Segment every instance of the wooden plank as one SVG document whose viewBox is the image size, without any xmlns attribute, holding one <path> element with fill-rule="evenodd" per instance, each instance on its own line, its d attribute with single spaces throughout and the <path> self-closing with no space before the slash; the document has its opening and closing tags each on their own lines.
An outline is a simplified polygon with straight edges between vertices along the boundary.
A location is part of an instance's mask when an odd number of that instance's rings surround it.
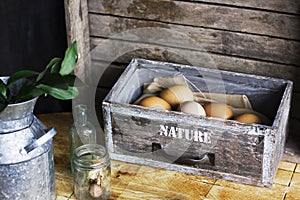
<svg viewBox="0 0 300 200">
<path fill-rule="evenodd" d="M 76 75 L 82 79 L 83 80 L 85 80 L 84 66 L 87 61 L 88 63 L 89 57 L 90 45 L 89 36 L 88 13 L 87 0 L 66 0 L 64 1 L 65 5 L 66 30 L 67 34 L 68 42 L 69 44 L 73 42 L 73 41 L 77 41 L 78 53 L 78 58 L 77 65 L 75 71 Z"/>
<path fill-rule="evenodd" d="M 217 181 L 216 183 L 209 192 L 206 199 L 257 199 L 266 200 L 271 199 L 284 200 L 285 198 L 284 199 L 286 192 L 286 187 L 283 186 L 278 184 L 279 185 L 274 185 L 271 190 L 267 190 L 267 191 L 261 188 L 245 186 L 241 184 L 235 183 L 230 183 L 222 181 Z"/>
<path fill-rule="evenodd" d="M 157 169 L 145 166 L 141 166 L 139 167 L 136 165 L 126 163 L 126 165 L 120 162 L 113 161 L 113 169 L 112 173 L 113 181 L 112 188 L 114 192 L 112 198 L 113 199 L 196 199 L 203 198 L 209 191 L 215 181 L 214 179 L 197 176 L 199 177 L 184 174 L 172 171 Z M 188 177 L 188 183 L 183 179 L 184 177 Z M 156 183 L 160 183 L 159 187 Z"/>
<path fill-rule="evenodd" d="M 298 0 L 278 0 L 268 1 L 258 0 L 260 1 L 254 0 L 189 0 L 192 2 L 198 2 L 202 3 L 204 2 L 217 4 L 221 4 L 231 6 L 237 6 L 245 8 L 256 9 L 260 9 L 278 12 L 281 12 L 295 14 L 299 14 L 300 12 L 300 5 Z"/>
<path fill-rule="evenodd" d="M 263 75 L 271 77 L 287 79 L 292 80 L 296 80 L 296 72 L 300 68 L 289 65 L 283 65 L 241 58 L 210 53 L 203 56 L 203 52 L 161 46 L 152 44 L 148 44 L 129 42 L 128 41 L 108 40 L 100 38 L 91 37 L 91 44 L 96 52 L 99 48 L 99 53 L 95 55 L 97 59 L 105 61 L 116 61 L 120 63 L 129 63 L 132 58 L 141 58 L 179 63 L 205 67 L 213 67 L 224 70 L 246 73 L 250 74 Z M 131 48 L 133 50 L 125 53 L 121 52 L 127 48 Z M 111 51 L 102 51 L 103 47 Z M 214 61 L 215 65 L 211 65 L 210 61 Z M 207 56 L 211 58 L 211 60 L 206 60 Z"/>
<path fill-rule="evenodd" d="M 91 14 L 89 15 L 90 25 L 90 34 L 93 36 L 108 37 L 112 36 L 120 39 L 127 40 L 126 35 L 122 34 L 118 36 L 112 35 L 115 34 L 124 32 L 128 30 L 134 30 L 131 32 L 136 34 L 135 40 L 151 43 L 161 43 L 164 38 L 162 38 L 156 42 L 157 38 L 150 34 L 155 34 L 159 37 L 161 37 L 164 28 L 169 29 L 169 34 L 167 43 L 170 45 L 177 45 L 180 34 L 190 38 L 190 42 L 198 43 L 199 47 L 209 52 L 246 58 L 262 60 L 287 64 L 299 65 L 300 61 L 300 49 L 300 42 L 269 37 L 246 34 L 216 30 L 187 26 L 168 24 L 158 22 L 132 19 Z M 134 28 L 153 27 L 152 31 L 142 33 L 137 30 L 135 33 Z M 190 43 L 183 43 L 182 47 L 178 44 L 178 48 L 192 48 L 195 44 L 191 45 Z"/>
<path fill-rule="evenodd" d="M 139 0 L 107 1 L 91 0 L 88 5 L 90 12 L 116 15 L 135 18 L 166 22 L 201 27 L 226 30 L 229 31 L 243 32 L 262 35 L 293 39 L 300 39 L 300 21 L 298 15 L 290 15 L 286 14 L 263 11 L 244 9 L 219 5 L 214 5 L 202 3 L 184 2 L 161 0 L 163 1 L 149 0 Z"/>
</svg>

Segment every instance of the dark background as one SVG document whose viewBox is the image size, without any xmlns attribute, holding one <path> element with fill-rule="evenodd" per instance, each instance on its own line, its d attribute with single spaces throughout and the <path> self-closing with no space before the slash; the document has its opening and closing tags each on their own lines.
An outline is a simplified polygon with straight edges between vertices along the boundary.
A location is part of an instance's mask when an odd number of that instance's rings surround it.
<svg viewBox="0 0 300 200">
<path fill-rule="evenodd" d="M 17 70 L 24 69 L 31 69 L 39 72 L 43 70 L 44 68 L 53 57 L 63 57 L 67 44 L 64 9 L 64 0 L 0 0 L 0 76 L 4 76 L 9 75 Z M 40 97 L 35 108 L 35 113 L 44 113 L 66 111 L 71 111 L 71 101 L 61 101 L 54 99 L 51 97 Z"/>
</svg>

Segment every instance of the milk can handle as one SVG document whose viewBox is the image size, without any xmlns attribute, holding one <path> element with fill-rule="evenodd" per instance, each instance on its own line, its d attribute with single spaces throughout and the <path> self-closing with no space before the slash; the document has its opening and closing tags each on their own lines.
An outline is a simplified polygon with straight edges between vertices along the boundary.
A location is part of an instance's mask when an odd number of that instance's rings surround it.
<svg viewBox="0 0 300 200">
<path fill-rule="evenodd" d="M 48 141 L 53 138 L 56 133 L 56 132 L 54 128 L 46 128 L 48 129 L 44 129 L 44 134 L 40 137 L 39 137 L 31 143 L 26 146 L 22 149 L 20 151 L 21 154 L 27 154 L 38 147 L 44 144 Z"/>
</svg>

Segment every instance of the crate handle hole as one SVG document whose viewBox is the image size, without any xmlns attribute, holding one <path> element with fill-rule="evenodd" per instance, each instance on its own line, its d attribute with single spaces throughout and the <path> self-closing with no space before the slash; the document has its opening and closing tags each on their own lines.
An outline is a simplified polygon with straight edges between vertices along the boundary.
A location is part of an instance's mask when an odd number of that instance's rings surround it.
<svg viewBox="0 0 300 200">
<path fill-rule="evenodd" d="M 163 149 L 163 145 L 159 143 L 152 143 L 152 152 L 159 156 L 163 157 L 175 163 L 187 165 L 197 166 L 198 165 L 208 165 L 215 166 L 215 154 L 213 153 L 207 152 L 201 155 L 202 156 L 192 157 L 185 157 L 183 156 L 178 158 L 175 156 L 170 155 L 166 153 L 167 152 Z"/>
</svg>

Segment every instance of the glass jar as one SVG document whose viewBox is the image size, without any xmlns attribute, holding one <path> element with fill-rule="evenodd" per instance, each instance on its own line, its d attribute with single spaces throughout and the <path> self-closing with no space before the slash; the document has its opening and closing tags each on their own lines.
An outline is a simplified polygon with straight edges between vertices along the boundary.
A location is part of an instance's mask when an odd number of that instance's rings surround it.
<svg viewBox="0 0 300 200">
<path fill-rule="evenodd" d="M 111 168 L 110 163 L 110 159 L 105 147 L 101 145 L 97 144 L 87 144 L 79 147 L 74 150 L 73 162 L 74 172 L 74 190 L 76 198 L 80 200 L 104 200 L 108 199 L 111 193 L 110 186 Z"/>
<path fill-rule="evenodd" d="M 73 111 L 74 123 L 71 125 L 70 130 L 69 143 L 70 141 L 70 159 L 71 171 L 74 172 L 73 167 L 73 151 L 78 147 L 85 144 L 96 144 L 96 130 L 92 123 L 88 122 L 87 106 L 82 104 L 79 104 L 74 107 Z"/>
</svg>

